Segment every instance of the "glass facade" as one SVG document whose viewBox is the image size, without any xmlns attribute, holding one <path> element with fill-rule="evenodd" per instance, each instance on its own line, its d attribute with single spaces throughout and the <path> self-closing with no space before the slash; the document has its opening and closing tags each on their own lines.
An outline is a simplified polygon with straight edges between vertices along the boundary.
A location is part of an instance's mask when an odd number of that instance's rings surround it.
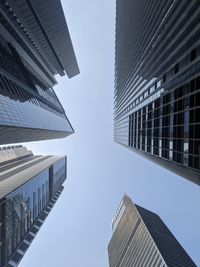
<svg viewBox="0 0 200 267">
<path fill-rule="evenodd" d="M 52 194 L 53 194 L 57 191 L 61 184 L 65 181 L 66 177 L 66 158 L 64 158 L 60 160 L 55 163 L 54 162 L 53 169 L 53 177 L 52 181 L 53 179 Z"/>
<path fill-rule="evenodd" d="M 68 30 L 60 2 L 56 0 L 57 13 L 51 12 L 51 17 L 48 16 L 48 9 L 51 5 L 49 4 L 45 9 L 49 21 L 44 21 L 41 23 L 40 13 L 44 11 L 44 6 L 40 5 L 36 8 L 37 14 L 34 10 L 32 0 L 28 5 L 25 0 L 20 3 L 15 2 L 4 1 L 0 8 L 0 129 L 2 133 L 0 139 L 0 144 L 4 144 L 48 139 L 61 138 L 73 133 L 74 131 L 66 116 L 63 108 L 52 87 L 56 84 L 55 74 L 65 75 L 64 70 L 67 69 L 70 77 L 76 75 L 79 71 Z M 60 28 L 55 33 L 50 25 L 60 13 Z M 66 61 L 65 57 L 70 58 L 67 65 L 61 63 Z M 59 47 L 57 44 L 58 35 L 60 35 Z M 16 133 L 20 128 L 20 133 L 15 139 Z M 70 52 L 66 54 L 66 52 L 70 47 Z M 62 35 L 60 31 L 62 27 Z M 8 135 L 8 140 L 5 139 Z"/>
<path fill-rule="evenodd" d="M 49 171 L 45 170 L 37 176 L 32 180 L 27 183 L 7 196 L 4 204 L 5 206 L 5 241 L 6 247 L 5 252 L 6 262 L 15 250 L 23 239 L 25 235 L 29 230 L 39 216 L 41 212 L 47 204 L 49 200 Z"/>
<path fill-rule="evenodd" d="M 27 235 L 31 234 L 32 235 L 39 230 L 41 222 L 37 227 L 38 219 L 43 220 L 45 213 L 49 212 L 49 206 L 52 207 L 56 200 L 58 192 L 62 191 L 62 185 L 66 178 L 66 157 L 63 157 L 55 162 L 50 166 L 23 184 L 15 190 L 8 194 L 1 200 L 0 207 L 0 248 L 0 266 L 4 266 L 11 261 L 16 261 L 18 265 L 18 260 L 22 258 L 23 255 L 17 255 L 18 250 L 27 245 L 27 241 L 30 241 Z M 27 168 L 34 168 L 34 164 L 25 163 L 25 161 L 20 161 L 17 166 L 21 168 L 20 164 L 26 164 Z M 30 160 L 37 166 L 37 161 L 30 155 Z M 12 169 L 13 164 L 17 164 L 14 162 L 10 163 Z"/>
<path fill-rule="evenodd" d="M 112 267 L 145 266 L 166 267 L 170 267 L 174 266 L 179 267 L 185 266 L 186 267 L 195 267 L 195 264 L 181 246 L 173 235 L 159 217 L 159 216 L 137 205 L 134 205 L 128 196 L 124 196 L 124 197 L 120 204 L 120 209 L 118 209 L 114 219 L 114 223 L 112 224 L 113 234 L 108 246 L 109 262 L 109 266 Z"/>
<path fill-rule="evenodd" d="M 172 92 L 170 92 L 153 101 L 149 104 L 141 108 L 129 115 L 129 121 L 128 144 L 131 147 L 142 150 L 145 152 L 150 153 L 175 162 L 183 164 L 188 167 L 199 170 L 199 156 L 200 138 L 199 134 L 200 124 L 200 103 L 198 99 L 200 92 L 196 92 L 200 86 L 200 76 L 188 83 L 178 88 Z"/>
<path fill-rule="evenodd" d="M 200 12 L 200 2 L 196 0 L 192 2 L 184 1 L 163 1 L 160 5 L 158 1 L 145 2 L 137 1 L 130 1 L 125 5 L 122 1 L 118 0 L 116 12 L 116 57 L 115 64 L 114 133 L 115 141 L 131 148 L 148 158 L 198 184 L 200 183 L 199 173 L 200 167 L 199 163 L 200 143 L 198 132 L 200 125 L 199 118 L 200 105 L 199 101 L 200 87 L 200 27 L 200 22 L 198 12 Z M 145 26 L 148 21 L 149 27 Z"/>
<path fill-rule="evenodd" d="M 26 69 L 26 71 L 20 69 L 17 65 L 16 59 L 9 54 L 5 48 L 0 47 L 0 54 L 4 55 L 2 67 L 5 69 L 0 69 L 0 127 L 14 127 L 34 129 L 39 130 L 43 130 L 43 137 L 39 139 L 50 139 L 45 133 L 45 131 L 52 132 L 52 138 L 58 132 L 57 136 L 63 135 L 63 137 L 73 132 L 72 128 L 66 117 L 65 113 L 52 88 L 42 88 L 42 85 L 39 86 L 37 82 L 35 83 L 33 78 Z M 32 135 L 24 135 L 21 139 L 21 141 L 30 141 L 38 137 L 32 133 Z M 5 141 L 0 142 L 3 144 L 8 143 L 14 143 L 16 139 Z M 7 63 L 10 59 L 10 64 L 15 66 L 11 69 Z M 29 80 L 24 78 L 29 75 Z M 8 60 L 4 60 L 6 57 Z M 16 141 L 20 143 L 20 140 Z M 7 71 L 11 70 L 10 73 Z"/>
</svg>

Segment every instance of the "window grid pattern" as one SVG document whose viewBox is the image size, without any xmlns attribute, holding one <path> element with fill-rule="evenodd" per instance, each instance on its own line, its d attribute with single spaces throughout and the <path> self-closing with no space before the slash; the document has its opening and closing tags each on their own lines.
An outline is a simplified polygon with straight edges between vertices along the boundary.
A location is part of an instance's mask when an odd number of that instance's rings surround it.
<svg viewBox="0 0 200 267">
<path fill-rule="evenodd" d="M 129 146 L 161 157 L 184 165 L 195 169 L 199 169 L 200 139 L 200 76 L 190 82 L 165 95 L 139 110 L 129 115 L 129 125 L 128 144 Z"/>
<path fill-rule="evenodd" d="M 115 58 L 114 123 L 114 140 L 123 145 L 136 150 L 142 155 L 200 185 L 199 173 L 200 163 L 200 148 L 198 132 L 199 126 L 199 105 L 198 100 L 199 96 L 200 54 L 200 30 L 199 26 L 200 4 L 199 0 L 189 1 L 185 0 L 181 1 L 172 0 L 162 2 L 159 7 L 158 1 L 127 1 L 126 6 L 122 0 L 118 0 L 116 8 L 116 35 Z"/>
</svg>

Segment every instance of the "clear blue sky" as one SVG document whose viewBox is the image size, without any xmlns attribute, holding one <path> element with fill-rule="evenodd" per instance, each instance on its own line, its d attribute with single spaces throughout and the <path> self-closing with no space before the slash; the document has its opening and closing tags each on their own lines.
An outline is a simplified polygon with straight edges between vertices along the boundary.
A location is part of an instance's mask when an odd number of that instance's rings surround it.
<svg viewBox="0 0 200 267">
<path fill-rule="evenodd" d="M 159 214 L 164 221 L 196 263 L 200 267 L 200 187 L 197 186 L 142 158 L 125 148 L 113 142 L 113 105 L 114 49 L 115 0 L 63 0 L 64 9 L 80 68 L 82 74 L 70 80 L 66 77 L 58 79 L 59 83 L 56 87 L 56 91 L 75 130 L 75 134 L 65 139 L 42 142 L 28 143 L 27 147 L 31 148 L 35 154 L 68 154 L 68 178 L 65 184 L 65 190 L 21 262 L 20 267 L 108 267 L 107 246 L 111 236 L 111 220 L 122 197 L 125 192 L 138 204 Z"/>
</svg>

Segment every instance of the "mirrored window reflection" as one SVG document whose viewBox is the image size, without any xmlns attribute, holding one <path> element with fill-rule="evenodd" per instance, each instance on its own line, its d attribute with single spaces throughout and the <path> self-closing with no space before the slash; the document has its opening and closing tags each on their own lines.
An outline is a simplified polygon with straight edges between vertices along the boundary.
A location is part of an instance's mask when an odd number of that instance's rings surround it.
<svg viewBox="0 0 200 267">
<path fill-rule="evenodd" d="M 173 160 L 173 140 L 170 140 L 169 145 L 169 150 L 170 148 L 169 153 L 169 159 L 172 160 Z"/>
<path fill-rule="evenodd" d="M 66 165 L 65 158 L 62 159 L 53 164 L 53 193 L 55 193 L 58 189 L 60 186 L 61 185 L 62 185 L 65 180 L 66 176 Z"/>
<path fill-rule="evenodd" d="M 161 98 L 156 100 L 141 108 L 129 115 L 129 128 L 128 145 L 132 147 L 164 158 L 165 159 L 177 162 L 179 164 L 183 164 L 192 168 L 199 170 L 200 164 L 199 160 L 200 150 L 200 139 L 199 135 L 200 131 L 200 77 L 197 78 L 186 84 L 174 90 L 173 92 L 163 94 Z"/>
<path fill-rule="evenodd" d="M 6 197 L 5 208 L 5 237 L 6 249 L 5 254 L 7 259 L 9 257 L 21 241 L 27 232 L 33 224 L 38 217 L 41 212 L 45 207 L 48 201 L 41 201 L 47 199 L 49 188 L 48 184 L 49 178 L 49 171 L 45 170 L 28 182 L 16 190 Z"/>
<path fill-rule="evenodd" d="M 183 161 L 184 165 L 188 166 L 188 159 L 189 145 L 188 140 L 184 140 L 184 163 Z"/>
</svg>

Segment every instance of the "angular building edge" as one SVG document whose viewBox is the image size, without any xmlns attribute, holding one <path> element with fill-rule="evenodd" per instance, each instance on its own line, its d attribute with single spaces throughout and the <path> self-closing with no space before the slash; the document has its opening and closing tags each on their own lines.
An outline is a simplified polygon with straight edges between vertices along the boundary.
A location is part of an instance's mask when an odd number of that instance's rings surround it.
<svg viewBox="0 0 200 267">
<path fill-rule="evenodd" d="M 24 142 L 54 139 L 62 138 L 74 132 L 74 130 L 66 115 L 64 110 L 52 87 L 56 84 L 55 74 L 59 74 L 62 76 L 66 74 L 71 78 L 79 73 L 79 69 L 68 28 L 60 0 L 41 1 L 37 0 L 18 1 L 12 0 L 2 1 L 0 8 L 0 99 L 0 128 L 1 132 L 0 139 L 0 144 L 10 144 Z"/>
<path fill-rule="evenodd" d="M 63 190 L 63 184 L 66 179 L 67 173 L 67 156 L 34 156 L 33 153 L 22 146 L 0 147 L 0 217 L 1 227 L 0 240 L 1 244 L 0 249 L 0 266 L 5 267 L 16 267 L 19 263 L 44 222 Z"/>
<path fill-rule="evenodd" d="M 200 185 L 200 175 L 199 171 L 192 170 L 187 168 L 188 167 L 182 166 L 180 165 L 165 159 L 156 156 L 149 153 L 145 153 L 144 151 L 137 149 L 133 149 L 130 147 L 119 142 L 114 140 L 116 143 L 126 148 L 140 156 L 144 158 L 149 160 L 155 164 L 159 165 L 159 166 L 164 168 L 174 173 L 182 178 L 184 178 L 196 184 L 196 185 Z"/>
<path fill-rule="evenodd" d="M 157 214 L 139 206 L 133 203 L 129 196 L 125 195 L 119 205 L 112 221 L 112 236 L 108 245 L 109 267 L 117 267 L 121 266 L 125 267 L 134 266 L 150 266 L 169 267 L 173 266 L 180 267 L 184 266 L 187 267 L 198 267 L 193 261 L 168 228 Z"/>
<path fill-rule="evenodd" d="M 199 136 L 200 126 L 200 23 L 199 17 L 200 0 L 188 1 L 161 1 L 160 3 L 156 0 L 139 2 L 139 0 L 129 1 L 125 4 L 123 0 L 116 0 L 116 7 L 115 63 L 114 96 L 114 137 L 115 141 L 158 164 L 196 184 L 200 185 L 200 140 Z"/>
</svg>

